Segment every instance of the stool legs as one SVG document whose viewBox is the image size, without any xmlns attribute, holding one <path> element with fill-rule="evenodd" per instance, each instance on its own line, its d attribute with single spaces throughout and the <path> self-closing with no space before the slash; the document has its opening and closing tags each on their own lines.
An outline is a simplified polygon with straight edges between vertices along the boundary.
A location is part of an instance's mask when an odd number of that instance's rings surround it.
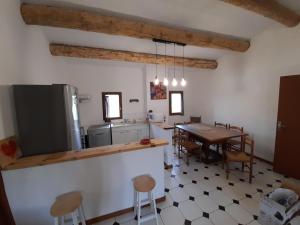
<svg viewBox="0 0 300 225">
<path fill-rule="evenodd" d="M 152 192 L 150 192 L 151 201 L 150 199 L 151 203 L 150 202 L 152 210 L 154 210 L 155 217 L 156 221 L 156 224 L 158 225 L 158 218 L 157 213 L 156 202 L 153 196 Z"/>
<path fill-rule="evenodd" d="M 138 225 L 140 225 L 141 221 L 141 199 L 139 194 L 137 191 L 137 198 L 138 206 L 137 210 L 138 212 L 137 218 L 138 222 Z"/>
<path fill-rule="evenodd" d="M 81 223 L 82 225 L 86 225 L 86 223 L 84 211 L 82 205 L 79 207 L 79 211 Z"/>
<path fill-rule="evenodd" d="M 59 218 L 55 217 L 54 219 L 54 223 L 55 225 L 59 225 Z"/>
<path fill-rule="evenodd" d="M 134 215 L 137 219 L 137 203 L 138 205 L 137 198 L 137 193 L 134 189 Z"/>
<path fill-rule="evenodd" d="M 76 212 L 75 210 L 72 214 L 73 225 L 79 225 Z"/>
<path fill-rule="evenodd" d="M 61 217 L 60 218 L 60 222 L 59 220 L 60 224 L 61 225 L 65 225 L 65 221 L 63 216 Z"/>
<path fill-rule="evenodd" d="M 146 221 L 148 220 L 143 220 L 141 217 L 141 210 L 143 205 L 142 202 L 141 197 L 139 192 L 135 191 L 134 192 L 134 215 L 138 216 L 137 217 L 137 219 L 138 225 L 141 225 L 141 223 Z M 156 224 L 158 225 L 158 218 L 157 214 L 156 203 L 152 192 L 148 192 L 148 201 L 146 201 L 150 203 L 151 211 L 152 209 L 154 215 L 152 218 L 156 219 Z"/>
</svg>

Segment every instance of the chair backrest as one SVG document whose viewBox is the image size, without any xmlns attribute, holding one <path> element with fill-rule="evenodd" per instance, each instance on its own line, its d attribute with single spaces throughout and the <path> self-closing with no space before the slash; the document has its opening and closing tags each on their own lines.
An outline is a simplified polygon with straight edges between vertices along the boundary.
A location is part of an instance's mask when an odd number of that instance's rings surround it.
<svg viewBox="0 0 300 225">
<path fill-rule="evenodd" d="M 245 144 L 246 145 L 250 147 L 250 155 L 253 156 L 254 152 L 254 140 L 252 138 L 247 135 L 244 140 Z"/>
<path fill-rule="evenodd" d="M 227 124 L 221 123 L 215 121 L 215 126 L 217 127 L 221 127 L 227 129 L 228 125 L 227 127 Z"/>
<path fill-rule="evenodd" d="M 195 117 L 191 116 L 190 118 L 190 122 L 193 123 L 201 123 L 202 121 L 201 116 L 197 117 Z"/>
<path fill-rule="evenodd" d="M 228 128 L 231 130 L 234 130 L 239 131 L 243 133 L 244 129 L 243 131 L 243 127 L 235 126 L 233 126 L 229 124 Z"/>
</svg>

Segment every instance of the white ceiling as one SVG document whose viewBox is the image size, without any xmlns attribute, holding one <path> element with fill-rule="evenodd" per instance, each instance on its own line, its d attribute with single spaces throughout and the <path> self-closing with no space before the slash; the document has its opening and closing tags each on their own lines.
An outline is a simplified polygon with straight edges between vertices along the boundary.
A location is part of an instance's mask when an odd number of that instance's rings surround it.
<svg viewBox="0 0 300 225">
<path fill-rule="evenodd" d="M 250 39 L 259 33 L 267 29 L 276 29 L 284 26 L 272 20 L 246 10 L 231 5 L 218 0 L 60 0 L 56 1 L 42 0 L 25 0 L 25 2 L 30 2 L 44 4 L 69 6 L 83 8 L 90 8 L 94 10 L 104 10 L 109 13 L 116 13 L 131 16 L 140 17 L 175 26 L 208 31 Z M 155 47 L 152 41 L 119 36 L 114 36 L 103 34 L 56 28 L 42 27 L 42 30 L 50 42 L 54 42 L 107 48 L 154 53 Z M 210 49 L 191 46 L 186 46 L 185 51 L 187 57 L 199 57 L 213 59 L 217 59 L 229 51 L 223 50 Z M 296 11 L 300 12 L 300 1 L 292 0 L 280 0 L 281 3 Z M 164 46 L 159 46 L 159 53 L 164 54 Z M 170 46 L 168 50 L 168 54 L 172 55 L 173 51 Z M 177 48 L 177 55 L 181 55 L 182 49 Z"/>
</svg>

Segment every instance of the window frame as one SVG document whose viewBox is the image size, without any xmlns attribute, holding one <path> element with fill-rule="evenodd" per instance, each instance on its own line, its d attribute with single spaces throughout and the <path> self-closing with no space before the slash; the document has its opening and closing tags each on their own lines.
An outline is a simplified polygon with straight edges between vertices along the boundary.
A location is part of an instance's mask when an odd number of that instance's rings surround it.
<svg viewBox="0 0 300 225">
<path fill-rule="evenodd" d="M 102 92 L 102 104 L 103 116 L 103 120 L 106 122 L 110 122 L 111 120 L 122 119 L 123 117 L 122 100 L 122 92 Z M 106 113 L 105 96 L 108 95 L 118 95 L 119 97 L 119 105 L 120 117 L 117 117 L 107 118 Z"/>
<path fill-rule="evenodd" d="M 171 116 L 175 116 L 179 115 L 183 116 L 184 114 L 184 100 L 183 91 L 169 91 L 169 115 Z M 171 99 L 172 94 L 181 94 L 181 112 L 177 113 L 172 113 L 172 97 Z"/>
</svg>

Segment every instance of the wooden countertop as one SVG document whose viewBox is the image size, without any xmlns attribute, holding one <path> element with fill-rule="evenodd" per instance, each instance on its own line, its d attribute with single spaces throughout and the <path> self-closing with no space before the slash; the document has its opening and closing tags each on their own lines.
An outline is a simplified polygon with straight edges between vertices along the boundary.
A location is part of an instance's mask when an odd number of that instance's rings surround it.
<svg viewBox="0 0 300 225">
<path fill-rule="evenodd" d="M 138 143 L 121 144 L 90 148 L 78 151 L 69 151 L 50 154 L 34 156 L 20 158 L 13 162 L 8 165 L 1 167 L 2 170 L 11 170 L 27 168 L 46 165 L 59 163 L 69 161 L 79 160 L 84 159 L 109 155 L 126 152 L 139 150 L 166 145 L 168 144 L 168 141 L 164 139 L 152 139 L 151 144 L 147 145 L 142 145 Z"/>
</svg>

